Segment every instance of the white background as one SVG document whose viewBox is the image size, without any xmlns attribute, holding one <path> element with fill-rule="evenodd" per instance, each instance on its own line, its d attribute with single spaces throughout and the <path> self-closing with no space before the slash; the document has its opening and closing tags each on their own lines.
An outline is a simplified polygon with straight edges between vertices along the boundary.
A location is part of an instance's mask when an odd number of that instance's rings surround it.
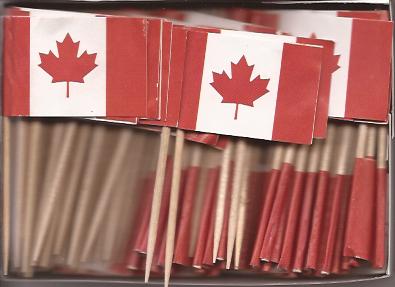
<svg viewBox="0 0 395 287">
<path fill-rule="evenodd" d="M 106 116 L 106 19 L 98 17 L 66 17 L 62 18 L 42 17 L 35 17 L 31 11 L 30 32 L 30 113 L 33 116 Z M 98 66 L 84 77 L 85 83 L 70 82 L 70 97 L 66 98 L 66 82 L 52 83 L 52 77 L 38 65 L 42 62 L 38 53 L 43 53 L 47 54 L 50 50 L 58 57 L 56 41 L 62 42 L 68 32 L 74 42 L 80 41 L 78 57 L 87 49 L 88 54 L 97 53 L 95 62 Z"/>
<path fill-rule="evenodd" d="M 279 41 L 267 41 L 253 37 L 249 38 L 220 34 L 209 34 L 207 41 L 206 54 L 200 96 L 199 109 L 196 126 L 196 130 L 200 131 L 226 134 L 265 139 L 271 139 L 276 105 L 278 84 L 281 67 L 281 63 L 283 43 Z M 232 78 L 231 69 L 231 62 L 237 63 L 244 54 L 247 60 L 248 65 L 255 65 L 252 73 L 251 80 L 260 75 L 262 79 L 270 79 L 267 88 L 269 92 L 265 94 L 254 102 L 254 107 L 239 105 L 238 116 L 237 120 L 234 119 L 236 104 L 226 103 L 222 103 L 222 97 L 210 84 L 213 80 L 212 72 L 222 73 L 224 69 L 229 77 Z"/>
</svg>

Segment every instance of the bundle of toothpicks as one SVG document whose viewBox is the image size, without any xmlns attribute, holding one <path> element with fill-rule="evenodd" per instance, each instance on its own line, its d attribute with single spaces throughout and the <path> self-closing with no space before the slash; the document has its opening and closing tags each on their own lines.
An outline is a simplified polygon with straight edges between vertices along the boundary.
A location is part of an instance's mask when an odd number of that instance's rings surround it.
<svg viewBox="0 0 395 287">
<path fill-rule="evenodd" d="M 73 119 L 11 118 L 3 117 L 3 124 L 3 198 L 4 202 L 3 217 L 3 264 L 5 274 L 26 277 L 41 276 L 48 273 L 69 276 L 95 276 L 136 277 L 147 282 L 153 277 L 164 277 L 166 287 L 171 277 L 212 277 L 231 272 L 246 276 L 251 273 L 267 276 L 289 277 L 344 276 L 363 270 L 384 270 L 386 266 L 387 224 L 388 129 L 386 125 L 330 121 L 326 139 L 314 140 L 312 145 L 289 144 L 222 136 L 220 144 L 211 145 L 193 141 L 185 131 L 166 128 L 150 130 L 134 126 Z"/>
</svg>

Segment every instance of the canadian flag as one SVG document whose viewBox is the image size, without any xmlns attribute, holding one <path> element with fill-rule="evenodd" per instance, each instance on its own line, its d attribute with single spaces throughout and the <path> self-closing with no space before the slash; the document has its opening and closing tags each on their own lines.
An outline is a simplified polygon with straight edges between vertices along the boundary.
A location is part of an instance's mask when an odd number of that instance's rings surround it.
<svg viewBox="0 0 395 287">
<path fill-rule="evenodd" d="M 257 32 L 251 32 L 228 30 L 221 30 L 221 34 L 228 34 L 249 37 L 255 37 L 263 39 L 268 39 L 280 41 L 287 43 L 294 43 L 314 45 L 319 46 L 323 48 L 323 56 L 321 68 L 320 84 L 317 103 L 313 138 L 325 138 L 326 134 L 328 117 L 329 97 L 330 91 L 331 76 L 333 72 L 338 69 L 337 63 L 338 59 L 338 56 L 333 55 L 334 47 L 333 41 L 330 41 L 312 38 L 304 38 L 285 35 L 268 34 L 264 32 Z"/>
<path fill-rule="evenodd" d="M 4 18 L 4 48 L 6 52 L 4 60 L 4 83 L 3 110 L 5 115 L 16 116 L 84 116 L 91 117 L 114 116 L 145 117 L 146 113 L 147 97 L 147 47 L 146 20 L 122 17 L 86 17 L 76 15 L 72 17 L 47 17 L 30 15 L 32 17 L 10 16 Z"/>
<path fill-rule="evenodd" d="M 309 11 L 295 11 L 275 10 L 270 12 L 260 11 L 254 12 L 253 22 L 274 27 L 279 30 L 297 36 L 309 36 L 314 33 L 317 38 L 335 41 L 335 54 L 339 55 L 339 69 L 333 73 L 332 77 L 329 108 L 329 116 L 350 119 L 358 119 L 378 121 L 387 121 L 389 109 L 390 71 L 392 39 L 392 22 L 331 16 L 324 13 L 313 13 Z"/>
<path fill-rule="evenodd" d="M 179 123 L 180 128 L 206 132 L 280 141 L 298 143 L 311 143 L 313 132 L 318 90 L 321 68 L 322 48 L 313 46 L 286 43 L 282 41 L 266 40 L 255 37 L 242 37 L 222 34 L 188 31 L 187 53 L 184 68 L 183 92 Z"/>
</svg>

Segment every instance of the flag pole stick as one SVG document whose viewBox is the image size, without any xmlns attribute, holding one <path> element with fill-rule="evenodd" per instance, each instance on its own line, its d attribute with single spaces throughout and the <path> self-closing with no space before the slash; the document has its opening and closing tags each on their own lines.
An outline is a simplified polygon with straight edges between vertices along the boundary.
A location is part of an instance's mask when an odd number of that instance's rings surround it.
<svg viewBox="0 0 395 287">
<path fill-rule="evenodd" d="M 81 262 L 86 262 L 93 248 L 98 234 L 100 226 L 101 227 L 108 208 L 108 205 L 111 199 L 112 192 L 117 180 L 117 176 L 120 174 L 123 167 L 124 160 L 127 156 L 128 149 L 133 133 L 129 128 L 123 128 L 120 133 L 115 149 L 115 153 L 110 161 L 110 165 L 108 169 L 106 177 L 102 186 L 102 189 L 92 217 L 92 221 L 88 230 L 84 246 L 82 250 Z"/>
<path fill-rule="evenodd" d="M 170 137 L 170 127 L 162 127 L 160 144 L 156 170 L 155 180 L 154 191 L 151 209 L 151 213 L 148 233 L 147 252 L 145 268 L 145 282 L 148 282 L 151 269 L 156 242 L 157 232 L 159 217 L 159 212 L 160 208 L 164 182 L 165 176 L 166 159 L 169 147 Z"/>
<path fill-rule="evenodd" d="M 172 263 L 174 254 L 174 245 L 176 228 L 177 220 L 177 213 L 179 197 L 181 176 L 182 166 L 182 162 L 184 142 L 184 133 L 181 129 L 177 129 L 176 134 L 176 138 L 172 179 L 169 208 L 166 239 L 165 267 L 165 287 L 168 287 L 169 283 L 170 276 Z"/>
<path fill-rule="evenodd" d="M 42 216 L 39 220 L 38 225 L 38 231 L 36 239 L 36 243 L 33 249 L 33 256 L 32 258 L 33 262 L 38 262 L 39 258 L 44 246 L 47 233 L 49 229 L 50 225 L 51 218 L 54 212 L 55 203 L 59 195 L 60 187 L 68 163 L 70 159 L 70 153 L 72 152 L 73 144 L 74 139 L 77 131 L 77 123 L 71 122 L 66 126 L 63 145 L 60 150 L 59 158 L 56 166 L 53 172 L 53 177 L 50 185 L 48 194 L 43 211 Z"/>
<path fill-rule="evenodd" d="M 100 154 L 105 142 L 106 128 L 102 125 L 98 125 L 93 127 L 91 143 L 90 146 L 86 161 L 86 165 L 83 178 L 80 189 L 75 208 L 75 215 L 72 224 L 73 228 L 71 232 L 69 250 L 68 248 L 66 264 L 70 267 L 74 268 L 78 265 L 84 231 L 87 220 L 87 215 L 94 187 L 95 178 L 100 166 Z"/>
<path fill-rule="evenodd" d="M 16 133 L 15 142 L 16 140 L 15 153 L 15 185 L 13 193 L 14 198 L 13 209 L 11 209 L 12 215 L 14 219 L 13 223 L 14 227 L 11 229 L 12 235 L 11 239 L 13 243 L 11 258 L 12 267 L 16 269 L 20 269 L 22 262 L 22 234 L 24 223 L 23 224 L 24 205 L 26 181 L 26 163 L 28 156 L 29 126 L 30 126 L 29 121 L 19 118 L 16 122 L 15 127 Z"/>
<path fill-rule="evenodd" d="M 233 148 L 234 144 L 232 140 L 230 139 L 227 144 L 222 156 L 219 184 L 217 197 L 216 200 L 215 221 L 214 230 L 213 257 L 213 264 L 216 261 L 218 253 L 221 236 L 222 229 L 224 217 L 224 213 L 226 197 L 226 193 L 227 193 L 230 168 L 230 164 L 232 156 Z"/>
<path fill-rule="evenodd" d="M 9 117 L 2 117 L 3 123 L 3 244 L 2 248 L 3 262 L 3 275 L 8 275 L 9 264 L 10 242 L 10 209 L 11 199 L 10 201 L 11 193 L 10 181 L 11 163 L 10 157 L 11 155 L 11 147 L 12 143 L 11 136 L 11 122 Z"/>
<path fill-rule="evenodd" d="M 240 198 L 241 186 L 242 182 L 243 168 L 245 163 L 246 153 L 246 143 L 244 139 L 239 139 L 236 144 L 235 157 L 235 166 L 233 178 L 233 184 L 231 196 L 231 201 L 229 217 L 227 220 L 229 220 L 228 232 L 227 245 L 226 269 L 230 269 L 233 254 L 236 235 L 237 221 L 238 213 Z"/>
<path fill-rule="evenodd" d="M 249 182 L 251 159 L 252 153 L 253 153 L 252 148 L 247 145 L 246 147 L 244 167 L 243 168 L 241 182 L 240 199 L 238 211 L 238 215 L 236 223 L 235 249 L 235 256 L 234 267 L 237 271 L 239 269 L 242 247 L 244 236 L 244 232 L 247 209 L 248 194 Z"/>
<path fill-rule="evenodd" d="M 39 189 L 38 185 L 40 165 L 43 161 L 40 157 L 43 144 L 44 130 L 44 124 L 37 120 L 36 120 L 31 123 L 30 131 L 31 135 L 29 145 L 26 178 L 27 176 L 26 185 L 24 223 L 23 229 L 24 239 L 22 247 L 22 262 L 21 271 L 24 276 L 29 277 L 33 277 L 33 270 L 31 264 L 31 246 L 33 238 L 33 227 L 35 222 L 36 206 Z"/>
<path fill-rule="evenodd" d="M 73 208 L 75 205 L 79 190 L 79 185 L 85 164 L 86 160 L 85 154 L 89 146 L 91 135 L 91 128 L 88 124 L 83 124 L 80 129 L 78 141 L 76 146 L 75 157 L 73 164 L 72 162 L 70 178 L 67 184 L 65 194 L 63 214 L 60 219 L 59 225 L 54 247 L 54 255 L 60 255 L 64 251 L 67 235 L 70 231 L 72 218 Z"/>
</svg>

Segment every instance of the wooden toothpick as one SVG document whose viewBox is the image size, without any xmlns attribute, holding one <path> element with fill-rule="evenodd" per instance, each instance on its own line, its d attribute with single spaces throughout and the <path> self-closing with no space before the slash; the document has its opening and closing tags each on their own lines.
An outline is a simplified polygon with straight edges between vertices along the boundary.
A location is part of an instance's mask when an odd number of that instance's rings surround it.
<svg viewBox="0 0 395 287">
<path fill-rule="evenodd" d="M 213 257 L 213 263 L 215 263 L 218 253 L 224 217 L 225 204 L 227 189 L 231 158 L 232 158 L 233 147 L 234 145 L 232 140 L 229 140 L 225 149 L 222 156 L 219 184 L 217 197 L 216 202 L 215 220 L 214 229 Z"/>
<path fill-rule="evenodd" d="M 170 275 L 174 252 L 174 245 L 176 228 L 177 218 L 178 203 L 179 197 L 181 176 L 182 166 L 182 157 L 184 142 L 184 133 L 181 129 L 177 129 L 176 136 L 176 140 L 174 158 L 170 199 L 167 228 L 166 243 L 165 266 L 165 287 L 167 287 L 169 284 Z"/>
<path fill-rule="evenodd" d="M 60 186 L 69 160 L 70 160 L 70 154 L 72 151 L 73 146 L 73 142 L 77 129 L 77 123 L 72 122 L 67 125 L 65 130 L 65 134 L 64 141 L 63 145 L 60 151 L 59 159 L 56 167 L 54 171 L 53 178 L 49 190 L 50 191 L 47 198 L 42 215 L 38 223 L 38 231 L 32 258 L 33 262 L 37 262 L 40 257 L 50 225 L 51 216 L 53 215 L 56 200 L 59 195 Z"/>
<path fill-rule="evenodd" d="M 79 196 L 77 200 L 75 215 L 72 225 L 73 227 L 66 263 L 69 267 L 76 268 L 79 262 L 82 240 L 87 219 L 87 215 L 95 181 L 96 173 L 98 172 L 101 152 L 105 142 L 106 128 L 102 125 L 98 125 L 93 128 L 92 140 L 86 162 L 87 162 L 83 179 L 81 184 Z"/>
<path fill-rule="evenodd" d="M 22 249 L 22 261 L 21 272 L 27 277 L 31 277 L 33 274 L 31 263 L 31 248 L 33 237 L 33 226 L 36 219 L 37 221 L 36 214 L 37 197 L 39 192 L 38 187 L 40 167 L 42 163 L 41 154 L 43 143 L 43 138 L 44 126 L 42 122 L 36 120 L 31 123 L 30 128 L 31 136 L 29 146 L 29 152 L 27 168 L 27 178 L 26 185 L 24 223 L 23 229 L 24 239 Z"/>
<path fill-rule="evenodd" d="M 235 248 L 235 256 L 234 267 L 237 271 L 239 268 L 240 260 L 245 230 L 245 223 L 247 210 L 248 194 L 249 183 L 250 169 L 251 159 L 250 157 L 252 152 L 250 148 L 246 148 L 246 152 L 244 165 L 242 173 L 241 186 L 239 207 L 238 214 L 236 229 Z"/>
<path fill-rule="evenodd" d="M 2 117 L 3 123 L 3 222 L 2 252 L 3 262 L 3 275 L 8 275 L 9 263 L 10 241 L 10 206 L 11 202 L 10 199 L 11 195 L 10 184 L 10 175 L 11 163 L 10 159 L 11 153 L 11 120 L 7 117 Z"/>
<path fill-rule="evenodd" d="M 67 235 L 70 231 L 72 218 L 73 209 L 75 205 L 77 196 L 79 191 L 79 184 L 81 180 L 86 160 L 85 154 L 87 151 L 90 142 L 91 134 L 91 127 L 88 125 L 82 125 L 79 132 L 79 136 L 78 141 L 76 145 L 74 159 L 73 164 L 72 162 L 70 173 L 71 171 L 70 177 L 65 192 L 64 206 L 63 213 L 60 219 L 58 230 L 55 242 L 54 251 L 54 255 L 60 255 L 64 251 Z"/>
<path fill-rule="evenodd" d="M 235 165 L 231 198 L 230 212 L 228 220 L 229 220 L 228 232 L 227 245 L 227 249 L 226 268 L 230 269 L 233 253 L 236 236 L 237 221 L 242 181 L 243 169 L 245 161 L 246 153 L 246 143 L 244 139 L 239 139 L 236 144 L 235 159 Z"/>
<path fill-rule="evenodd" d="M 91 224 L 89 228 L 82 253 L 81 262 L 87 262 L 88 257 L 91 252 L 98 235 L 99 229 L 102 225 L 103 220 L 108 208 L 108 204 L 111 198 L 112 190 L 114 187 L 118 176 L 123 168 L 123 164 L 124 160 L 127 155 L 128 147 L 130 143 L 130 140 L 133 134 L 131 130 L 125 128 L 120 132 L 120 136 L 115 149 L 115 153 L 111 161 L 106 178 L 102 186 L 103 186 L 93 215 Z"/>
<path fill-rule="evenodd" d="M 145 282 L 148 282 L 152 264 L 155 245 L 156 243 L 157 232 L 160 208 L 165 174 L 166 160 L 169 147 L 170 137 L 170 127 L 163 127 L 162 129 L 160 143 L 159 152 L 156 170 L 154 190 L 149 227 L 148 233 L 147 254 L 145 268 Z"/>
<path fill-rule="evenodd" d="M 15 183 L 13 192 L 14 200 L 12 213 L 12 217 L 14 218 L 12 230 L 12 238 L 13 244 L 11 257 L 12 268 L 18 269 L 21 267 L 22 259 L 22 243 L 23 245 L 22 230 L 24 225 L 23 221 L 25 193 L 26 181 L 26 163 L 28 155 L 28 150 L 27 150 L 29 138 L 29 122 L 23 119 L 18 119 L 15 126 L 16 130 L 15 162 Z"/>
</svg>

